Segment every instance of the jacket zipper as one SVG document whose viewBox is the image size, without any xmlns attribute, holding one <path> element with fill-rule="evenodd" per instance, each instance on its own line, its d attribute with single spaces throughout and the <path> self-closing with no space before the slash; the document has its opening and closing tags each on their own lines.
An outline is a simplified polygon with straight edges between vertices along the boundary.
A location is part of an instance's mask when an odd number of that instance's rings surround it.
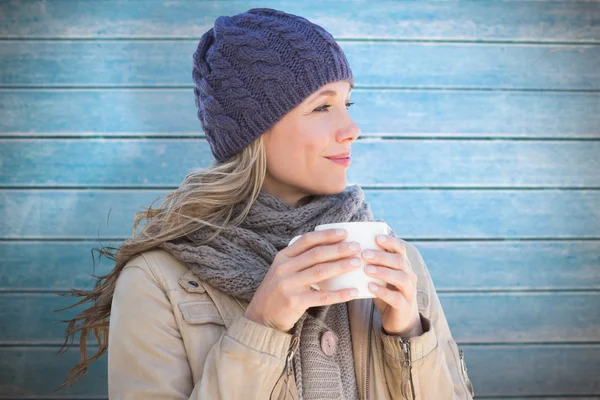
<svg viewBox="0 0 600 400">
<path fill-rule="evenodd" d="M 368 338 L 367 359 L 366 382 L 366 400 L 370 400 L 370 378 L 371 350 L 371 346 L 372 326 L 375 306 L 373 301 L 372 303 L 368 327 Z"/>
<path fill-rule="evenodd" d="M 460 358 L 462 372 L 466 379 L 467 376 L 467 372 L 466 367 L 464 360 L 464 352 L 463 350 L 459 348 L 459 360 Z M 457 346 L 458 348 L 458 345 Z"/>
<path fill-rule="evenodd" d="M 296 352 L 299 346 L 299 336 L 293 336 L 291 344 L 286 359 L 286 397 L 289 392 L 290 388 L 290 375 L 293 367 L 292 362 Z"/>
<path fill-rule="evenodd" d="M 405 357 L 404 362 L 404 366 L 408 369 L 410 389 L 411 389 L 411 398 L 414 400 L 415 398 L 414 386 L 412 377 L 411 362 L 410 340 L 404 340 L 400 339 L 401 346 Z"/>
<path fill-rule="evenodd" d="M 459 356 L 464 380 L 471 397 L 474 397 L 474 393 L 472 384 L 468 376 L 466 364 L 464 360 L 464 352 L 463 350 L 459 348 Z"/>
<path fill-rule="evenodd" d="M 288 377 L 291 373 L 292 369 L 292 362 L 296 352 L 299 346 L 299 339 L 296 335 L 292 339 L 291 345 L 286 358 L 286 373 Z"/>
</svg>

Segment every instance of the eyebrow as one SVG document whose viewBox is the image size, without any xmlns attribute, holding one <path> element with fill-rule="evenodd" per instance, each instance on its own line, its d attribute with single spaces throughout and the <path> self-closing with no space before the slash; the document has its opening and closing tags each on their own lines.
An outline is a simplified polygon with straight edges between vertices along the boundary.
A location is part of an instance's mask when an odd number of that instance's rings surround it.
<svg viewBox="0 0 600 400">
<path fill-rule="evenodd" d="M 314 101 L 319 98 L 319 97 L 328 95 L 337 96 L 337 92 L 333 90 L 324 90 L 315 95 L 314 96 L 313 100 L 310 102 Z M 350 87 L 348 93 L 350 93 L 352 89 L 352 87 Z"/>
</svg>

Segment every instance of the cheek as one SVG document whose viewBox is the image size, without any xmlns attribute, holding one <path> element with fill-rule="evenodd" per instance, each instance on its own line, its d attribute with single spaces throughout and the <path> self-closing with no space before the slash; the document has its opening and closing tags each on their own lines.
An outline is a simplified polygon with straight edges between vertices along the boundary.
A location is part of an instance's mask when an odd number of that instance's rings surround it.
<svg viewBox="0 0 600 400">
<path fill-rule="evenodd" d="M 301 168 L 310 166 L 317 160 L 324 155 L 324 152 L 327 147 L 327 143 L 322 136 L 312 134 L 308 134 L 299 134 L 285 144 L 286 148 L 284 153 L 285 157 Z"/>
<path fill-rule="evenodd" d="M 320 132 L 317 130 L 313 130 L 310 134 L 306 134 L 303 138 L 304 140 L 298 145 L 303 147 L 307 157 L 311 159 L 315 159 L 324 156 L 327 149 L 329 145 L 329 140 L 328 135 L 324 132 Z"/>
<path fill-rule="evenodd" d="M 304 152 L 302 146 L 298 141 L 288 137 L 288 140 L 281 140 L 270 143 L 270 145 L 267 149 L 267 167 L 269 172 L 278 179 L 288 179 L 296 174 L 300 170 L 305 168 L 303 167 L 304 161 L 303 154 Z"/>
<path fill-rule="evenodd" d="M 323 167 L 323 156 L 327 155 L 330 146 L 330 142 L 328 126 L 322 122 L 318 124 L 305 124 L 301 127 L 297 125 L 291 124 L 287 126 L 282 126 L 277 135 L 270 140 L 267 150 L 271 173 L 281 177 L 286 176 L 311 175 L 320 171 Z"/>
</svg>

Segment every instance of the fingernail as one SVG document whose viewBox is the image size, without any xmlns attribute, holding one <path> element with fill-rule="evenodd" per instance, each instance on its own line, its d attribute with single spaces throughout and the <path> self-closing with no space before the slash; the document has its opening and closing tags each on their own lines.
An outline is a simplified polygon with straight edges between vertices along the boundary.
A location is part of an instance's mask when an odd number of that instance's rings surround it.
<svg viewBox="0 0 600 400">
<path fill-rule="evenodd" d="M 354 267 L 356 267 L 360 265 L 360 260 L 358 258 L 354 258 L 350 260 L 350 264 Z"/>
<path fill-rule="evenodd" d="M 376 284 L 372 283 L 370 283 L 369 286 L 370 290 L 374 291 L 372 292 L 376 292 L 380 289 L 379 288 Z"/>
<path fill-rule="evenodd" d="M 387 241 L 387 237 L 384 235 L 378 235 L 377 238 L 378 241 L 383 243 Z"/>
<path fill-rule="evenodd" d="M 349 246 L 350 250 L 352 251 L 356 251 L 360 249 L 360 247 L 358 243 L 351 243 Z"/>
<path fill-rule="evenodd" d="M 344 229 L 337 229 L 336 231 L 336 235 L 339 236 L 345 236 L 346 232 Z"/>
<path fill-rule="evenodd" d="M 365 258 L 369 258 L 369 259 L 373 257 L 374 255 L 374 253 L 372 251 L 368 250 L 363 252 L 363 257 Z"/>
<path fill-rule="evenodd" d="M 377 267 L 370 265 L 366 267 L 367 274 L 368 273 L 375 274 L 377 271 Z"/>
</svg>

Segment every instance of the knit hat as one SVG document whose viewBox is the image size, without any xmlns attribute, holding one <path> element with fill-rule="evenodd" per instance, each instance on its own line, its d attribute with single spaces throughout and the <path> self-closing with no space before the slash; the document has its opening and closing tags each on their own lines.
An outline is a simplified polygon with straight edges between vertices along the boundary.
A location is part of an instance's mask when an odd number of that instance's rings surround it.
<svg viewBox="0 0 600 400">
<path fill-rule="evenodd" d="M 354 87 L 354 79 L 348 62 L 342 50 L 328 31 L 304 18 L 269 8 L 255 8 L 233 16 L 221 16 L 216 19 L 214 26 L 202 36 L 193 57 L 193 74 L 195 102 L 198 109 L 197 115 L 216 159 L 221 162 L 240 152 L 311 94 L 327 83 L 346 80 Z"/>
</svg>

